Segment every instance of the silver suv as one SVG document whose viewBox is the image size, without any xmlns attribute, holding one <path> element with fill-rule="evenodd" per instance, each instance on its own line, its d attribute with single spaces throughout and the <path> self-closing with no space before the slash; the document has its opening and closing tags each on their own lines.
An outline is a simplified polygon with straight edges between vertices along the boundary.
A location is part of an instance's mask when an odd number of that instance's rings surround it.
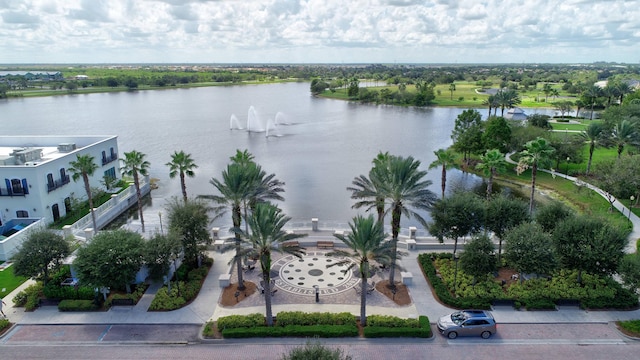
<svg viewBox="0 0 640 360">
<path fill-rule="evenodd" d="M 439 332 L 450 339 L 454 339 L 459 336 L 480 336 L 485 339 L 489 338 L 492 334 L 496 333 L 496 324 L 492 314 L 488 311 L 480 310 L 462 310 L 442 317 L 438 320 L 437 325 Z"/>
</svg>

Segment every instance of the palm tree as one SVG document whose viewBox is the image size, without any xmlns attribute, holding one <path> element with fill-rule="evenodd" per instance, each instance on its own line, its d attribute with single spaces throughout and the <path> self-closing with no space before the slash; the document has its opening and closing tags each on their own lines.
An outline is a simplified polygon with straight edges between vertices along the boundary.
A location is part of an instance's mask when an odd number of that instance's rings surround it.
<svg viewBox="0 0 640 360">
<path fill-rule="evenodd" d="M 375 272 L 372 268 L 371 260 L 381 264 L 387 264 L 392 263 L 393 259 L 392 254 L 393 253 L 392 244 L 384 241 L 386 236 L 383 231 L 383 226 L 379 221 L 374 221 L 374 217 L 370 215 L 366 218 L 359 216 L 353 218 L 353 222 L 349 224 L 351 230 L 348 235 L 334 234 L 334 236 L 345 244 L 351 251 L 341 250 L 337 250 L 329 253 L 326 255 L 338 257 L 340 260 L 326 267 L 339 266 L 347 265 L 345 272 L 350 271 L 353 267 L 357 266 L 361 278 L 360 307 L 360 322 L 362 326 L 366 326 L 366 301 L 368 282 L 368 278 L 372 276 Z"/>
<path fill-rule="evenodd" d="M 593 120 L 593 112 L 595 103 L 598 97 L 600 97 L 602 93 L 602 89 L 598 86 L 594 85 L 588 87 L 584 90 L 583 95 L 584 96 L 588 99 L 591 104 L 590 120 Z"/>
<path fill-rule="evenodd" d="M 94 229 L 94 233 L 98 232 L 97 222 L 96 222 L 94 210 L 92 194 L 89 181 L 89 176 L 92 176 L 98 167 L 94 161 L 94 157 L 88 154 L 84 155 L 77 155 L 76 161 L 70 161 L 69 163 L 71 167 L 68 169 L 72 174 L 72 179 L 76 182 L 80 178 L 82 178 L 84 183 L 85 189 L 88 199 Z"/>
<path fill-rule="evenodd" d="M 625 119 L 617 123 L 614 127 L 610 136 L 610 140 L 617 148 L 618 159 L 620 159 L 622 153 L 624 149 L 625 145 L 637 145 L 638 143 L 637 134 L 638 136 L 638 131 L 635 125 L 630 121 Z"/>
<path fill-rule="evenodd" d="M 425 211 L 430 209 L 436 200 L 436 195 L 427 188 L 431 185 L 431 180 L 423 180 L 428 172 L 418 170 L 420 162 L 412 157 L 390 156 L 386 167 L 381 166 L 373 169 L 370 173 L 370 179 L 378 193 L 377 196 L 384 198 L 390 204 L 392 236 L 393 252 L 390 269 L 389 284 L 391 288 L 395 286 L 394 278 L 395 274 L 396 260 L 398 259 L 397 246 L 401 218 L 403 214 L 409 218 L 413 216 L 426 227 L 428 226 L 424 218 L 411 208 Z"/>
<path fill-rule="evenodd" d="M 545 83 L 542 90 L 545 95 L 545 102 L 547 102 L 548 96 L 552 91 L 553 89 L 550 83 Z"/>
<path fill-rule="evenodd" d="M 132 176 L 134 181 L 134 185 L 136 190 L 138 211 L 141 223 L 141 230 L 144 234 L 145 228 L 142 208 L 141 193 L 140 188 L 139 175 L 147 176 L 150 163 L 144 159 L 146 155 L 140 152 L 133 150 L 133 151 L 124 153 L 125 157 L 124 159 L 120 159 L 122 162 L 122 166 L 121 171 L 123 175 Z"/>
<path fill-rule="evenodd" d="M 256 204 L 269 200 L 285 200 L 279 193 L 284 191 L 281 186 L 285 184 L 276 179 L 274 174 L 268 175 L 253 160 L 253 156 L 246 151 L 242 152 L 238 151 L 236 156 L 231 158 L 232 161 L 222 173 L 222 180 L 213 178 L 209 181 L 220 193 L 220 195 L 202 195 L 198 197 L 212 200 L 220 205 L 219 211 L 226 206 L 231 208 L 232 221 L 234 230 L 241 227 L 243 205 L 246 219 L 250 204 Z M 242 240 L 238 231 L 234 231 L 236 253 L 234 260 L 238 274 L 238 290 L 245 290 L 242 272 L 241 249 Z"/>
<path fill-rule="evenodd" d="M 507 161 L 506 163 L 505 155 L 501 153 L 498 149 L 491 149 L 486 152 L 481 158 L 481 163 L 477 164 L 476 168 L 483 171 L 485 175 L 489 177 L 487 185 L 486 195 L 488 200 L 490 200 L 492 192 L 492 188 L 494 176 L 498 173 L 504 173 L 506 170 Z"/>
<path fill-rule="evenodd" d="M 502 89 L 497 92 L 496 97 L 497 102 L 498 102 L 501 109 L 501 116 L 504 116 L 504 108 L 512 108 L 519 104 L 520 104 L 521 100 L 516 91 L 512 89 L 502 90 Z"/>
<path fill-rule="evenodd" d="M 450 100 L 452 100 L 452 98 L 453 94 L 456 89 L 456 87 L 455 83 L 451 83 L 449 86 L 450 96 Z"/>
<path fill-rule="evenodd" d="M 492 116 L 491 115 L 491 111 L 494 105 L 495 101 L 495 96 L 493 95 L 489 95 L 489 97 L 482 102 L 483 105 L 488 106 L 488 117 Z"/>
<path fill-rule="evenodd" d="M 586 171 L 587 176 L 589 174 L 592 161 L 593 154 L 595 150 L 596 146 L 604 144 L 603 132 L 604 128 L 602 123 L 592 123 L 587 127 L 586 131 L 582 131 L 579 135 L 584 139 L 584 141 L 589 143 L 589 158 Z"/>
<path fill-rule="evenodd" d="M 439 149 L 433 152 L 435 153 L 437 159 L 429 165 L 429 169 L 433 169 L 441 166 L 442 168 L 441 185 L 442 195 L 443 200 L 445 196 L 446 183 L 446 179 L 447 171 L 445 170 L 452 168 L 456 158 L 456 154 L 449 149 Z"/>
<path fill-rule="evenodd" d="M 183 196 L 183 199 L 186 203 L 187 199 L 187 196 L 185 180 L 185 175 L 189 177 L 194 177 L 195 175 L 194 169 L 198 168 L 191 157 L 191 154 L 187 154 L 182 150 L 179 152 L 175 151 L 171 156 L 172 160 L 166 164 L 170 170 L 170 178 L 173 178 L 177 175 L 179 175 L 181 184 L 181 188 Z"/>
<path fill-rule="evenodd" d="M 251 235 L 244 233 L 239 227 L 232 231 L 243 234 L 247 241 L 251 246 L 244 255 L 254 258 L 257 258 L 260 262 L 265 299 L 266 317 L 267 326 L 273 326 L 273 320 L 271 298 L 271 256 L 272 252 L 284 253 L 293 255 L 300 258 L 305 254 L 304 249 L 298 246 L 291 245 L 283 246 L 284 242 L 308 236 L 305 234 L 287 233 L 283 228 L 291 218 L 284 215 L 278 207 L 267 202 L 257 204 L 251 215 L 247 220 L 251 231 Z"/>
<path fill-rule="evenodd" d="M 530 166 L 532 174 L 531 189 L 529 209 L 530 214 L 532 214 L 534 206 L 534 201 L 536 178 L 538 167 L 547 167 L 551 160 L 551 156 L 555 150 L 546 139 L 539 137 L 524 144 L 526 149 L 520 152 L 521 157 L 516 170 L 520 174 L 525 171 Z"/>
<path fill-rule="evenodd" d="M 385 207 L 385 200 L 376 189 L 374 184 L 364 175 L 360 175 L 352 180 L 353 187 L 347 187 L 347 190 L 352 192 L 351 198 L 359 200 L 351 207 L 358 209 L 365 206 L 367 211 L 375 207 L 378 217 L 378 222 L 383 223 L 386 212 Z M 382 171 L 387 168 L 387 164 L 391 156 L 388 152 L 384 153 L 380 152 L 373 161 L 373 167 L 371 171 Z"/>
</svg>

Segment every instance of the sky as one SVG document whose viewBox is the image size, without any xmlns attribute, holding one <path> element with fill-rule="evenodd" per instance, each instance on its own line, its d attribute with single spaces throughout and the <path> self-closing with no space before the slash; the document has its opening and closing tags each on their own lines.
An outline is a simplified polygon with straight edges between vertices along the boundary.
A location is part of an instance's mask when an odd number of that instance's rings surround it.
<svg viewBox="0 0 640 360">
<path fill-rule="evenodd" d="M 309 0 L 0 0 L 0 64 L 157 63 L 250 63 L 269 64 L 292 63 L 376 64 L 429 63 L 587 63 L 600 62 L 640 63 L 640 0 Z"/>
</svg>

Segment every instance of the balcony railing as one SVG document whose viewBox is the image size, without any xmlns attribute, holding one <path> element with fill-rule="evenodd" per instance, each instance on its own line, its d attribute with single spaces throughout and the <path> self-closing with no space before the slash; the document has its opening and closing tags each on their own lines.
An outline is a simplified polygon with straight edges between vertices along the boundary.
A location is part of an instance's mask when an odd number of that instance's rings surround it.
<svg viewBox="0 0 640 360">
<path fill-rule="evenodd" d="M 111 154 L 110 156 L 106 156 L 102 157 L 102 164 L 103 166 L 109 163 L 118 159 L 118 155 L 116 154 Z"/>
<path fill-rule="evenodd" d="M 0 196 L 12 196 L 10 197 L 17 196 L 26 196 L 26 194 L 22 188 L 14 190 L 10 188 L 6 189 L 7 188 L 0 188 Z"/>
<path fill-rule="evenodd" d="M 48 192 L 54 191 L 55 190 L 69 183 L 70 183 L 70 177 L 71 176 L 67 175 L 63 178 L 58 180 L 56 180 L 52 183 L 47 183 L 47 188 Z"/>
</svg>

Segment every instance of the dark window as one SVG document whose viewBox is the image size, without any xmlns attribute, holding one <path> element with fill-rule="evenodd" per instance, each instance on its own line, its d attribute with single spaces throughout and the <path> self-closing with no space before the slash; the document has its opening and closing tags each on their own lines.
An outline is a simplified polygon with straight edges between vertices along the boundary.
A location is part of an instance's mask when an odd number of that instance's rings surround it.
<svg viewBox="0 0 640 360">
<path fill-rule="evenodd" d="M 19 218 L 28 218 L 29 216 L 28 211 L 20 210 L 18 211 L 16 211 L 16 217 Z"/>
<path fill-rule="evenodd" d="M 54 181 L 53 176 L 50 172 L 48 175 L 47 173 L 47 183 L 49 188 L 53 188 L 54 186 Z"/>
<path fill-rule="evenodd" d="M 102 160 L 103 164 L 107 162 L 106 153 L 105 151 L 102 151 Z"/>
<path fill-rule="evenodd" d="M 61 168 L 60 171 L 60 177 L 64 182 L 64 180 L 66 177 L 66 172 L 64 168 Z"/>
<path fill-rule="evenodd" d="M 24 193 L 22 182 L 18 179 L 11 179 L 11 189 L 14 194 L 20 194 Z"/>
<path fill-rule="evenodd" d="M 114 179 L 116 178 L 115 168 L 113 167 L 105 171 L 104 172 L 104 177 L 108 177 Z"/>
<path fill-rule="evenodd" d="M 66 214 L 70 214 L 72 212 L 71 203 L 71 198 L 68 197 L 64 199 L 65 211 Z"/>
</svg>

